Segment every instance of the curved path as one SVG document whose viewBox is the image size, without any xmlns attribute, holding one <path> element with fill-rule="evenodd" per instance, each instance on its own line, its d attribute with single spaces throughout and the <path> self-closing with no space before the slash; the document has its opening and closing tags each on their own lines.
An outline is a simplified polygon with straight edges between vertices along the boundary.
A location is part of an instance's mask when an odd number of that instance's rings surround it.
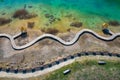
<svg viewBox="0 0 120 80">
<path fill-rule="evenodd" d="M 45 34 L 41 36 L 40 36 L 32 41 L 22 46 L 18 46 L 16 45 L 14 40 L 22 34 L 20 33 L 14 36 L 11 36 L 7 34 L 0 34 L 0 39 L 1 37 L 8 38 L 10 41 L 13 49 L 18 50 L 22 50 L 27 48 L 33 45 L 39 41 L 40 41 L 47 38 L 54 40 L 66 46 L 69 46 L 74 44 L 79 40 L 80 36 L 86 33 L 90 34 L 99 39 L 105 41 L 111 41 L 117 38 L 118 37 L 120 37 L 120 33 L 111 34 L 113 35 L 109 37 L 106 37 L 108 38 L 99 35 L 95 32 L 91 30 L 87 29 L 84 29 L 82 30 L 76 34 L 76 35 L 73 40 L 69 41 L 71 42 L 66 42 L 60 38 L 50 34 Z"/>
<path fill-rule="evenodd" d="M 24 70 L 10 69 L 6 69 L 0 68 L 0 77 L 8 77 L 23 78 L 33 77 L 35 76 L 42 75 L 55 70 L 60 68 L 73 62 L 74 62 L 76 57 L 80 57 L 81 55 L 85 56 L 92 55 L 90 54 L 95 55 L 100 55 L 104 56 L 102 55 L 111 56 L 115 56 L 120 58 L 120 54 L 118 53 L 119 54 L 114 54 L 102 52 L 96 53 L 97 52 L 88 53 L 84 52 L 86 53 L 78 53 L 74 55 L 70 56 L 67 57 L 51 63 L 49 64 L 48 64 L 38 67 L 31 69 Z M 73 40 L 69 42 L 66 42 L 60 38 L 50 34 L 45 34 L 35 39 L 29 43 L 25 45 L 21 46 L 18 46 L 16 45 L 14 40 L 18 38 L 20 35 L 21 37 L 21 33 L 18 34 L 14 36 L 11 36 L 7 34 L 0 34 L 0 38 L 8 38 L 10 41 L 13 49 L 17 50 L 21 50 L 29 47 L 33 45 L 39 41 L 44 39 L 47 38 L 54 40 L 66 46 L 69 46 L 74 44 L 79 40 L 80 36 L 86 33 L 90 34 L 101 40 L 106 41 L 111 41 L 117 38 L 118 37 L 120 37 L 120 33 L 117 33 L 113 34 L 112 32 L 112 36 L 111 36 L 107 38 L 99 35 L 95 32 L 91 30 L 87 29 L 84 29 L 77 33 Z"/>
<path fill-rule="evenodd" d="M 67 57 L 56 61 L 49 64 L 48 64 L 38 67 L 30 69 L 23 70 L 11 69 L 6 69 L 0 68 L 0 77 L 15 78 L 23 78 L 36 77 L 40 75 L 46 74 L 53 71 L 58 69 L 69 64 L 74 63 L 72 62 L 76 61 L 76 59 L 82 56 L 87 56 L 91 55 L 95 56 L 99 58 L 99 57 L 100 55 L 105 57 L 106 60 L 107 57 L 105 56 L 114 57 L 118 57 L 114 59 L 118 59 L 116 60 L 120 59 L 120 54 L 114 54 L 106 52 L 81 52 L 83 53 L 78 53 Z M 97 56 L 98 54 L 99 56 Z"/>
</svg>

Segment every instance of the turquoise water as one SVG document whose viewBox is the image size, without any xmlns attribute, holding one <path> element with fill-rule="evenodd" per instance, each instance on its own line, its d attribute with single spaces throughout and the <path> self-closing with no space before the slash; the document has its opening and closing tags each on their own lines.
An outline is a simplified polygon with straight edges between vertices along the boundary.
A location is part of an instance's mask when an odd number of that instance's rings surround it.
<svg viewBox="0 0 120 80">
<path fill-rule="evenodd" d="M 119 16 L 120 10 L 120 1 L 118 0 L 119 1 L 115 3 L 115 0 L 111 1 L 113 0 L 2 0 L 2 2 L 0 2 L 0 7 L 2 7 L 4 9 L 5 6 L 10 6 L 14 8 L 17 7 L 21 7 L 22 9 L 22 5 L 27 4 L 32 4 L 30 5 L 35 4 L 39 4 L 41 3 L 52 6 L 53 7 L 55 7 L 59 9 L 60 7 L 64 7 L 66 9 L 71 9 L 76 10 L 80 12 L 84 12 L 90 14 L 96 14 L 102 16 L 103 16 L 114 19 L 118 19 L 119 21 L 120 17 L 120 14 Z"/>
<path fill-rule="evenodd" d="M 3 12 L 7 14 L 3 16 L 6 16 L 8 15 L 8 18 L 15 10 L 24 8 L 25 6 L 25 4 L 31 6 L 33 6 L 33 8 L 29 9 L 28 7 L 27 9 L 32 12 L 37 13 L 39 15 L 46 13 L 50 13 L 56 15 L 58 17 L 64 16 L 68 14 L 72 14 L 76 17 L 80 19 L 82 21 L 89 25 L 93 25 L 90 23 L 96 23 L 95 25 L 96 27 L 97 22 L 100 22 L 100 24 L 105 21 L 110 20 L 116 20 L 120 21 L 120 1 L 118 0 L 1 0 L 0 5 L 0 14 L 4 13 Z M 0 15 L 2 16 L 4 15 Z"/>
</svg>

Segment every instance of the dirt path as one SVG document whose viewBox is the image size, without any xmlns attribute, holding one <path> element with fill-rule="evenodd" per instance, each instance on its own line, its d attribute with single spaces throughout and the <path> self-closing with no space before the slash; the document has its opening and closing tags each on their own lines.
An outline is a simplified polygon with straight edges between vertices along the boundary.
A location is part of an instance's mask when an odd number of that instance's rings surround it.
<svg viewBox="0 0 120 80">
<path fill-rule="evenodd" d="M 72 63 L 76 61 L 81 61 L 85 59 L 89 59 L 87 60 L 91 59 L 100 60 L 100 59 L 104 60 L 102 59 L 107 60 L 112 60 L 113 61 L 118 60 L 116 61 L 120 60 L 120 58 L 114 57 L 110 57 L 104 56 L 100 57 L 102 56 L 89 56 L 85 57 L 79 57 L 81 58 L 77 57 L 73 59 L 71 59 L 65 62 L 63 62 L 50 68 L 45 69 L 42 71 L 37 71 L 33 73 L 26 73 L 28 74 L 18 73 L 19 74 L 12 73 L 0 72 L 0 77 L 4 77 L 13 78 L 25 78 L 34 77 L 46 74 L 50 72 L 54 71 L 63 67 Z"/>
</svg>

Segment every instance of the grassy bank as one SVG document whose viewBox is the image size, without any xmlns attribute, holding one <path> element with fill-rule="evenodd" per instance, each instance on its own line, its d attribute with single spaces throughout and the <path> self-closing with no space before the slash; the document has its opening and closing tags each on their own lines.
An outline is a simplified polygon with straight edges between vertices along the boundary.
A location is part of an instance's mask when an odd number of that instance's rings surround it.
<svg viewBox="0 0 120 80">
<path fill-rule="evenodd" d="M 58 70 L 53 73 L 49 74 L 51 75 L 46 76 L 46 78 L 42 80 L 120 80 L 120 75 L 119 77 L 120 71 L 119 72 L 120 67 L 120 63 L 119 62 L 107 61 L 106 60 L 107 64 L 103 66 L 101 66 L 96 63 L 98 62 L 94 60 L 88 61 L 90 60 L 84 60 L 86 61 L 79 63 L 81 62 L 76 62 L 72 64 Z M 71 69 L 72 72 L 69 74 L 65 76 L 64 76 L 62 72 L 67 69 L 69 69 L 67 68 Z"/>
<path fill-rule="evenodd" d="M 41 76 L 37 77 L 35 77 L 27 79 L 21 79 L 5 78 L 0 78 L 0 80 L 120 80 L 120 75 L 119 77 L 120 71 L 119 72 L 120 68 L 120 60 L 104 60 L 108 63 L 105 65 L 98 65 L 98 60 L 92 60 L 84 59 L 86 60 L 78 61 L 77 61 L 60 69 L 46 75 Z M 63 75 L 63 71 L 67 69 L 71 69 L 71 73 L 67 75 Z"/>
</svg>

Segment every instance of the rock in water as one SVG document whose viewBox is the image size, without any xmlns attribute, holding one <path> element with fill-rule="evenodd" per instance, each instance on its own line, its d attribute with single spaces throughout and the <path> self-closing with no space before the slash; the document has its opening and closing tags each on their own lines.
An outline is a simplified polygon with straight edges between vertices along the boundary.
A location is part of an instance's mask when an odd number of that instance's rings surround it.
<svg viewBox="0 0 120 80">
<path fill-rule="evenodd" d="M 33 28 L 35 24 L 34 22 L 28 22 L 27 24 L 28 28 Z"/>
<path fill-rule="evenodd" d="M 19 10 L 18 10 L 13 14 L 13 18 L 25 19 L 29 19 L 33 18 L 37 16 L 36 14 L 30 14 L 27 10 L 23 9 Z"/>
<path fill-rule="evenodd" d="M 109 25 L 114 26 L 120 26 L 120 23 L 117 21 L 109 21 L 109 23 L 108 21 Z"/>
<path fill-rule="evenodd" d="M 4 25 L 9 23 L 13 20 L 10 19 L 0 18 L 0 25 Z"/>
<path fill-rule="evenodd" d="M 84 24 L 81 22 L 74 22 L 70 24 L 70 26 L 79 28 L 80 27 Z"/>
</svg>

